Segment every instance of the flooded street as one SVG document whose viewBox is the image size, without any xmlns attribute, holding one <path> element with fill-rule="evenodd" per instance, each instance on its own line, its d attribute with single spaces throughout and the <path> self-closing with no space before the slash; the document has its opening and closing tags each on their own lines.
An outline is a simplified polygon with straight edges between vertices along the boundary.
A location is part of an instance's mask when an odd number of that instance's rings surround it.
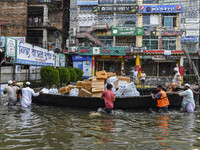
<svg viewBox="0 0 200 150">
<path fill-rule="evenodd" d="M 28 149 L 32 150 L 49 149 L 59 150 L 64 149 L 70 150 L 85 149 L 103 150 L 120 149 L 120 150 L 137 149 L 200 149 L 200 111 L 198 110 L 193 114 L 189 114 L 176 111 L 169 112 L 166 114 L 157 114 L 146 112 L 134 112 L 118 110 L 114 111 L 114 115 L 104 115 L 100 117 L 92 118 L 88 116 L 89 112 L 95 110 L 79 110 L 66 108 L 41 106 L 33 105 L 32 109 L 28 109 L 24 110 L 17 106 L 18 107 L 9 108 L 6 106 L 0 105 L 0 149 L 4 150 L 9 149 L 17 150 Z"/>
</svg>

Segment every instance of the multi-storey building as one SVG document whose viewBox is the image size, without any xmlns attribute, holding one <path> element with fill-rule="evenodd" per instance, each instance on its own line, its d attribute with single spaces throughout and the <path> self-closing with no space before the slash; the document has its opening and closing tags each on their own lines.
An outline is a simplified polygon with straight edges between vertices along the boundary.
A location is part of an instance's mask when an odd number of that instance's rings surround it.
<svg viewBox="0 0 200 150">
<path fill-rule="evenodd" d="M 185 32 L 182 28 L 181 23 L 181 15 L 184 7 L 174 0 L 163 0 L 162 1 L 156 0 L 93 0 L 89 1 L 83 0 L 73 1 L 73 8 L 74 14 L 70 24 L 74 30 L 75 38 L 74 43 L 71 43 L 70 47 L 76 46 L 79 51 L 78 56 L 83 55 L 92 57 L 91 61 L 93 62 L 92 68 L 98 70 L 114 71 L 118 74 L 124 74 L 128 75 L 132 67 L 136 66 L 139 72 L 143 70 L 150 76 L 160 78 L 173 76 L 173 70 L 177 63 L 183 63 L 183 57 L 184 52 L 181 45 L 182 37 Z M 125 53 L 121 53 L 115 54 L 116 50 L 123 50 L 124 46 L 126 48 Z M 106 50 L 110 50 L 109 56 L 104 53 Z M 183 66 L 180 71 L 183 76 Z"/>
<path fill-rule="evenodd" d="M 60 52 L 62 45 L 62 39 L 63 19 L 63 10 L 62 12 L 63 5 L 62 0 L 53 0 L 47 1 L 41 0 L 43 1 L 33 0 L 28 0 L 28 7 L 27 34 L 27 42 L 28 42 L 32 44 L 37 45 L 41 47 L 46 48 L 50 50 L 54 50 L 57 48 Z"/>
</svg>

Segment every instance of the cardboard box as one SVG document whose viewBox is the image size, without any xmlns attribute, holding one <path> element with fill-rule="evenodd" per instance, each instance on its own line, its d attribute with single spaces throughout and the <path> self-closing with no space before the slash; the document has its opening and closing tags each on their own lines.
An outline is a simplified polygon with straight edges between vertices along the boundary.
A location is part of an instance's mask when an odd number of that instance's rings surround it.
<svg viewBox="0 0 200 150">
<path fill-rule="evenodd" d="M 84 82 L 89 82 L 89 80 L 85 79 L 84 78 Z"/>
<path fill-rule="evenodd" d="M 81 90 L 79 92 L 79 96 L 82 97 L 92 97 L 92 93 L 88 91 L 85 89 L 81 88 Z"/>
<path fill-rule="evenodd" d="M 116 73 L 111 72 L 107 72 L 107 78 L 109 79 L 111 77 L 116 76 Z"/>
<path fill-rule="evenodd" d="M 96 73 L 96 78 L 99 79 L 107 79 L 107 74 L 105 70 L 97 72 Z"/>
<path fill-rule="evenodd" d="M 92 97 L 96 97 L 100 98 L 102 94 L 102 92 L 98 92 L 96 93 L 92 93 Z"/>
<path fill-rule="evenodd" d="M 93 81 L 91 80 L 96 79 L 96 77 L 92 77 L 88 79 L 90 80 L 88 81 Z"/>
<path fill-rule="evenodd" d="M 92 87 L 92 93 L 101 92 L 105 91 L 104 90 L 104 86 L 100 86 L 102 87 Z"/>
<path fill-rule="evenodd" d="M 118 89 L 119 87 L 118 86 L 118 82 L 113 83 L 115 84 L 115 88 Z"/>
<path fill-rule="evenodd" d="M 99 87 L 102 86 L 100 87 L 104 86 L 104 81 L 102 79 L 101 81 L 97 80 L 92 80 L 91 85 L 91 87 Z"/>
<path fill-rule="evenodd" d="M 67 85 L 66 87 L 63 87 L 58 90 L 59 93 L 62 94 L 68 93 L 70 89 Z"/>
<path fill-rule="evenodd" d="M 84 81 L 77 81 L 77 82 L 76 86 L 79 87 L 83 88 L 84 86 Z"/>
<path fill-rule="evenodd" d="M 121 81 L 127 81 L 125 82 L 130 83 L 130 77 L 118 76 L 118 80 Z"/>
</svg>

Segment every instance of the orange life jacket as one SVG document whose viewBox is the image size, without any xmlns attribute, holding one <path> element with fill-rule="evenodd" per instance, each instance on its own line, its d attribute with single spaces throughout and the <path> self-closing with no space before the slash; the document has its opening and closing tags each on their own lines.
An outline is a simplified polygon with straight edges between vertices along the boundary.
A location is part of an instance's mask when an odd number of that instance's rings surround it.
<svg viewBox="0 0 200 150">
<path fill-rule="evenodd" d="M 162 93 L 160 94 L 162 95 L 160 99 L 157 100 L 157 106 L 160 107 L 164 107 L 170 105 L 169 100 L 168 100 L 166 92 L 165 93 L 162 89 L 161 91 L 156 94 Z"/>
</svg>

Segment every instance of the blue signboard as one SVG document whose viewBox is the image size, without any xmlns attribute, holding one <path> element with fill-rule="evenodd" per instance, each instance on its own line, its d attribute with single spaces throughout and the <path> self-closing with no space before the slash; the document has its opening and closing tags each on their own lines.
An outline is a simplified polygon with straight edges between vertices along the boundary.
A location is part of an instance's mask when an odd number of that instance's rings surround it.
<svg viewBox="0 0 200 150">
<path fill-rule="evenodd" d="M 138 14 L 139 13 L 181 13 L 182 11 L 182 5 L 141 5 L 143 6 L 139 6 Z"/>
<path fill-rule="evenodd" d="M 92 60 L 92 57 L 90 56 L 83 56 L 77 55 L 73 55 L 73 59 L 72 57 L 73 61 L 83 61 Z"/>
<path fill-rule="evenodd" d="M 199 37 L 182 37 L 182 42 L 199 42 Z"/>
<path fill-rule="evenodd" d="M 77 5 L 98 5 L 98 0 L 77 0 Z"/>
</svg>

